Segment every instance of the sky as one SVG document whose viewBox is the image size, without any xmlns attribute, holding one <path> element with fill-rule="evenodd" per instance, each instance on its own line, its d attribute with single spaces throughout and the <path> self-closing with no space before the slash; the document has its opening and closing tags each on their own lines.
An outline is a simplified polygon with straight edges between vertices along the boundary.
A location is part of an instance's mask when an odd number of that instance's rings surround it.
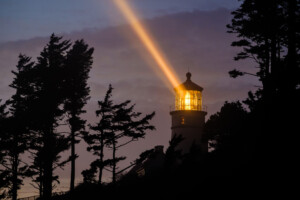
<svg viewBox="0 0 300 200">
<path fill-rule="evenodd" d="M 27 0 L 0 0 L 0 22 L 1 26 L 0 33 L 0 43 L 24 39 L 29 39 L 33 37 L 48 36 L 50 32 L 63 33 L 69 33 L 73 31 L 79 31 L 88 28 L 102 28 L 108 26 L 124 23 L 124 20 L 117 11 L 111 0 Z M 231 9 L 238 6 L 238 0 L 129 0 L 136 8 L 140 14 L 140 18 L 147 18 L 185 11 L 202 10 L 213 10 L 217 8 L 226 8 Z"/>
<path fill-rule="evenodd" d="M 91 124 L 96 123 L 95 111 L 97 107 L 97 101 L 103 98 L 110 83 L 114 87 L 113 98 L 116 103 L 129 99 L 136 104 L 136 110 L 146 114 L 156 110 L 156 115 L 152 121 L 157 130 L 148 133 L 145 139 L 125 147 L 122 151 L 128 158 L 120 167 L 124 167 L 137 158 L 140 153 L 157 145 L 164 145 L 166 150 L 171 136 L 171 128 L 170 107 L 174 102 L 173 94 L 163 80 L 160 72 L 156 70 L 157 65 L 133 32 L 117 9 L 110 0 L 0 0 L 0 99 L 6 100 L 14 93 L 8 86 L 13 78 L 11 71 L 16 67 L 18 54 L 22 53 L 30 56 L 35 60 L 39 53 L 48 41 L 52 32 L 72 41 L 83 38 L 90 46 L 95 48 L 93 65 L 88 83 L 91 88 L 91 98 L 86 107 L 87 112 L 83 117 Z M 185 75 L 188 70 L 192 73 L 192 81 L 203 87 L 203 102 L 208 108 L 207 120 L 211 114 L 217 113 L 225 101 L 233 101 L 246 99 L 248 90 L 255 90 L 259 83 L 255 78 L 251 77 L 236 79 L 231 79 L 227 72 L 235 68 L 252 72 L 254 64 L 249 61 L 234 62 L 233 57 L 239 50 L 230 46 L 231 42 L 235 40 L 236 36 L 226 33 L 226 26 L 230 21 L 231 17 L 230 12 L 238 6 L 238 0 L 129 0 L 137 12 L 139 17 L 155 39 L 174 68 L 182 82 L 186 80 Z M 86 145 L 82 141 L 77 147 L 76 151 L 79 155 L 76 174 L 77 182 L 82 181 L 81 171 L 88 168 L 89 164 L 93 159 L 92 155 L 86 151 Z M 56 171 L 61 177 L 62 183 L 59 190 L 68 190 L 70 166 L 66 165 L 65 170 Z M 27 180 L 19 196 L 29 196 L 36 191 L 29 185 Z M 63 156 L 68 156 L 70 152 L 65 152 Z M 108 181 L 110 174 L 104 175 Z"/>
</svg>

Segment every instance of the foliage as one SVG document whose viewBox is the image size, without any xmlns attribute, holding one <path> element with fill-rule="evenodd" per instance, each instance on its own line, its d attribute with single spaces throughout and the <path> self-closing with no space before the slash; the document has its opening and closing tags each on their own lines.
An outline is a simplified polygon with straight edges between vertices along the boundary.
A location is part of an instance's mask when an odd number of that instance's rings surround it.
<svg viewBox="0 0 300 200">
<path fill-rule="evenodd" d="M 167 150 L 166 151 L 165 166 L 168 172 L 168 170 L 170 170 L 180 162 L 181 162 L 183 158 L 182 151 L 182 150 L 177 148 L 177 147 L 184 139 L 182 135 L 177 135 L 175 134 L 173 138 L 169 141 L 169 146 Z"/>
<path fill-rule="evenodd" d="M 60 161 L 61 156 L 59 154 L 69 148 L 69 140 L 63 135 L 59 134 L 56 130 L 65 111 L 63 109 L 63 104 L 66 98 L 65 87 L 66 78 L 64 75 L 67 51 L 71 45 L 69 41 L 61 41 L 62 38 L 52 34 L 49 42 L 37 59 L 38 60 L 32 71 L 31 78 L 34 98 L 31 100 L 32 106 L 31 119 L 33 123 L 32 127 L 31 127 L 35 134 L 35 142 L 31 148 L 36 151 L 36 155 L 39 155 L 35 159 L 39 160 L 41 167 L 42 173 L 38 172 L 37 173 L 43 176 L 38 176 L 41 182 L 43 191 L 42 194 L 45 199 L 51 198 L 53 180 L 57 177 L 52 173 L 55 168 L 64 166 L 67 161 Z"/>
<path fill-rule="evenodd" d="M 75 170 L 75 138 L 84 127 L 85 121 L 80 118 L 80 114 L 85 112 L 83 108 L 89 98 L 89 88 L 86 83 L 92 63 L 92 57 L 93 49 L 88 47 L 83 40 L 76 41 L 72 48 L 70 41 L 65 40 L 52 34 L 49 42 L 44 48 L 37 59 L 36 63 L 32 62 L 30 57 L 20 54 L 16 72 L 12 71 L 15 77 L 10 87 L 15 88 L 15 93 L 7 102 L 9 113 L 4 112 L 5 107 L 1 105 L 1 118 L 0 122 L 1 134 L 1 149 L 0 151 L 1 163 L 5 170 L 1 170 L 1 178 L 3 181 L 3 186 L 8 187 L 9 194 L 15 199 L 17 198 L 17 191 L 22 183 L 23 177 L 30 176 L 33 180 L 33 186 L 39 189 L 41 198 L 50 199 L 54 182 L 59 182 L 58 176 L 52 172 L 57 168 L 63 168 L 71 159 L 73 165 L 72 169 Z M 67 113 L 67 122 L 70 124 L 71 134 L 70 138 L 58 131 L 60 126 Z M 32 159 L 31 167 L 21 160 L 21 155 L 28 150 Z M 63 160 L 60 153 L 70 148 L 70 140 L 72 145 L 72 154 L 70 158 Z"/>
<path fill-rule="evenodd" d="M 6 104 L 2 104 L 1 106 L 0 104 L 0 165 L 2 165 L 2 166 L 6 164 L 5 155 L 6 157 L 6 150 L 5 145 L 8 135 L 6 129 L 7 131 L 7 127 L 6 124 L 8 112 L 6 112 Z M 9 171 L 6 170 L 1 167 L 0 170 L 0 198 L 3 199 L 7 196 L 5 188 L 7 188 L 9 184 L 9 178 L 8 180 L 9 175 Z M 1 99 L 0 102 L 2 101 Z"/>
<path fill-rule="evenodd" d="M 154 126 L 150 125 L 149 122 L 153 117 L 155 113 L 154 112 L 145 116 L 140 119 L 141 113 L 133 111 L 134 105 L 129 106 L 130 101 L 125 101 L 119 104 L 113 104 L 111 97 L 112 89 L 111 85 L 110 85 L 103 102 L 102 100 L 98 102 L 99 108 L 100 109 L 96 111 L 96 115 L 100 117 L 99 122 L 94 126 L 90 126 L 94 133 L 87 133 L 84 138 L 89 145 L 88 150 L 93 152 L 94 155 L 99 156 L 99 159 L 96 159 L 91 165 L 91 170 L 83 172 L 87 180 L 87 175 L 91 177 L 91 176 L 88 172 L 96 173 L 95 166 L 99 169 L 99 178 L 98 182 L 101 183 L 102 171 L 106 165 L 111 166 L 112 170 L 112 179 L 114 183 L 116 182 L 117 168 L 117 163 L 127 158 L 123 156 L 117 157 L 115 152 L 122 147 L 145 136 L 147 130 L 155 130 Z M 104 160 L 104 148 L 105 146 L 112 149 L 112 159 Z M 124 141 L 124 138 L 128 140 L 120 144 L 120 140 Z"/>
<path fill-rule="evenodd" d="M 67 54 L 65 72 L 65 80 L 66 78 L 64 89 L 67 97 L 64 103 L 64 110 L 67 114 L 68 118 L 67 120 L 70 127 L 71 132 L 70 136 L 71 144 L 71 154 L 70 158 L 71 162 L 71 174 L 70 189 L 72 192 L 74 188 L 75 176 L 75 159 L 79 156 L 75 154 L 75 144 L 80 141 L 75 138 L 79 136 L 81 130 L 84 130 L 86 121 L 81 119 L 80 115 L 86 112 L 83 108 L 89 98 L 90 87 L 87 84 L 88 75 L 91 68 L 92 62 L 92 56 L 94 49 L 89 47 L 83 40 L 75 41 L 75 42 L 71 50 Z"/>
<path fill-rule="evenodd" d="M 29 57 L 23 55 L 19 55 L 19 60 L 17 66 L 17 71 L 11 71 L 15 76 L 14 80 L 10 86 L 15 89 L 15 93 L 7 103 L 10 107 L 9 108 L 9 112 L 10 116 L 6 119 L 3 130 L 6 131 L 5 143 L 1 144 L 3 145 L 5 154 L 4 154 L 2 166 L 3 166 L 7 175 L 6 180 L 8 183 L 8 194 L 13 200 L 17 200 L 17 191 L 23 183 L 23 178 L 30 175 L 28 169 L 28 165 L 21 160 L 21 155 L 29 148 L 28 143 L 30 136 L 28 128 L 28 120 L 27 116 L 29 115 L 28 99 L 30 91 L 30 87 L 28 85 L 28 73 L 32 68 L 34 64 Z"/>
<path fill-rule="evenodd" d="M 217 169 L 216 169 L 215 173 L 221 175 L 235 173 L 250 159 L 249 151 L 256 147 L 251 146 L 253 143 L 251 122 L 250 119 L 249 114 L 243 107 L 241 103 L 238 101 L 236 102 L 225 102 L 220 111 L 215 114 L 211 115 L 204 127 L 204 132 L 207 134 L 210 141 L 211 149 L 210 157 L 212 158 L 211 162 L 215 164 Z"/>
<path fill-rule="evenodd" d="M 94 131 L 89 133 L 85 132 L 84 139 L 89 146 L 86 150 L 94 152 L 92 154 L 98 157 L 98 158 L 90 164 L 91 168 L 82 172 L 85 181 L 90 182 L 95 181 L 95 174 L 99 168 L 99 176 L 98 183 L 101 184 L 102 180 L 103 168 L 111 164 L 108 160 L 104 160 L 104 146 L 106 145 L 108 138 L 111 133 L 112 121 L 114 109 L 113 111 L 113 104 L 111 98 L 112 89 L 113 89 L 111 85 L 109 85 L 109 88 L 106 93 L 105 97 L 103 101 L 98 101 L 99 110 L 96 110 L 96 116 L 100 118 L 98 123 L 94 126 L 90 125 L 90 129 Z"/>
<path fill-rule="evenodd" d="M 258 77 L 263 87 L 254 92 L 249 92 L 249 97 L 244 102 L 248 105 L 251 112 L 249 116 L 252 126 L 255 150 L 254 166 L 261 166 L 254 169 L 261 174 L 267 174 L 271 177 L 273 173 L 283 175 L 290 170 L 287 163 L 293 165 L 297 144 L 291 144 L 296 138 L 295 130 L 297 130 L 299 118 L 297 114 L 300 110 L 300 56 L 299 52 L 300 48 L 300 11 L 300 0 L 269 0 L 265 1 L 253 0 L 244 0 L 238 9 L 232 12 L 233 18 L 228 27 L 229 32 L 237 35 L 238 40 L 233 42 L 231 46 L 241 47 L 242 51 L 236 55 L 235 60 L 246 59 L 253 59 L 258 70 L 255 75 Z M 233 77 L 249 74 L 251 73 L 234 70 L 229 73 Z"/>
</svg>

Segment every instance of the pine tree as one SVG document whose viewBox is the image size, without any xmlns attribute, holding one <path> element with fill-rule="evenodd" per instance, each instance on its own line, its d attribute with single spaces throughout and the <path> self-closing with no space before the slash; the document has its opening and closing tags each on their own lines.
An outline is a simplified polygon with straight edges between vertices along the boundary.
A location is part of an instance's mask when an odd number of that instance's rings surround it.
<svg viewBox="0 0 300 200">
<path fill-rule="evenodd" d="M 41 165 L 40 169 L 43 177 L 39 177 L 42 190 L 43 198 L 47 200 L 51 198 L 53 181 L 59 178 L 53 174 L 55 168 L 64 166 L 68 160 L 60 161 L 60 153 L 68 149 L 69 147 L 69 139 L 57 132 L 57 128 L 64 114 L 63 104 L 67 97 L 65 93 L 65 85 L 66 79 L 64 71 L 65 71 L 66 57 L 67 51 L 71 45 L 69 41 L 61 41 L 62 38 L 52 34 L 49 42 L 43 50 L 38 58 L 38 62 L 34 67 L 32 76 L 33 76 L 34 97 L 31 102 L 32 104 L 31 111 L 32 129 L 36 134 L 36 142 L 32 148 L 36 151 L 37 159 Z"/>
<path fill-rule="evenodd" d="M 30 143 L 30 151 L 29 149 L 30 155 L 31 160 L 32 158 L 32 163 L 29 169 L 32 174 L 31 178 L 32 180 L 32 182 L 30 184 L 31 186 L 39 191 L 39 194 L 40 198 L 43 198 L 43 169 L 42 160 L 43 162 L 42 153 L 42 148 L 43 150 L 42 141 L 42 136 L 39 132 L 35 132 L 34 136 Z"/>
<path fill-rule="evenodd" d="M 166 173 L 171 173 L 174 168 L 180 162 L 182 162 L 183 157 L 182 150 L 177 148 L 178 146 L 184 139 L 182 135 L 178 135 L 174 134 L 176 135 L 169 141 L 169 146 L 166 151 L 165 157 L 165 161 L 164 165 Z"/>
<path fill-rule="evenodd" d="M 135 105 L 130 105 L 131 101 L 128 100 L 114 106 L 114 114 L 112 120 L 112 130 L 110 133 L 107 143 L 108 147 L 112 150 L 112 159 L 111 163 L 112 173 L 112 181 L 114 185 L 116 183 L 117 167 L 117 163 L 127 158 L 124 156 L 117 157 L 117 151 L 122 147 L 134 141 L 138 141 L 140 139 L 145 137 L 147 130 L 153 130 L 156 128 L 148 122 L 155 116 L 155 112 L 147 115 L 141 118 L 142 113 L 134 111 Z"/>
<path fill-rule="evenodd" d="M 100 156 L 99 158 L 92 162 L 90 170 L 83 171 L 86 180 L 93 179 L 93 174 L 97 173 L 96 169 L 99 169 L 99 178 L 98 182 L 101 183 L 102 173 L 105 166 L 109 165 L 112 169 L 112 181 L 115 185 L 116 181 L 117 169 L 117 163 L 127 158 L 124 156 L 117 156 L 117 150 L 124 146 L 145 136 L 147 130 L 153 130 L 156 128 L 148 122 L 152 119 L 155 113 L 148 114 L 144 117 L 140 118 L 141 113 L 132 111 L 134 110 L 134 105 L 129 106 L 130 102 L 129 100 L 123 102 L 119 104 L 113 104 L 111 97 L 112 89 L 111 84 L 103 101 L 98 101 L 99 108 L 96 112 L 97 116 L 101 117 L 99 122 L 95 126 L 91 126 L 91 129 L 95 131 L 95 133 L 87 133 L 85 137 L 85 141 L 90 145 L 88 148 L 89 151 L 93 151 L 94 155 Z M 104 148 L 105 146 L 112 150 L 112 158 L 104 160 Z"/>
<path fill-rule="evenodd" d="M 82 172 L 86 181 L 93 181 L 95 174 L 99 169 L 98 182 L 101 186 L 102 182 L 103 168 L 110 164 L 109 160 L 104 160 L 104 148 L 107 142 L 109 136 L 112 131 L 112 119 L 114 114 L 114 110 L 113 105 L 111 98 L 112 94 L 112 89 L 113 89 L 111 85 L 109 85 L 109 88 L 106 93 L 105 97 L 103 101 L 98 101 L 99 108 L 96 112 L 96 116 L 100 118 L 98 123 L 95 125 L 90 125 L 90 129 L 94 132 L 85 133 L 84 139 L 89 146 L 87 149 L 88 151 L 92 151 L 94 155 L 98 157 L 95 161 L 91 162 L 90 169 Z"/>
<path fill-rule="evenodd" d="M 68 119 L 68 123 L 70 127 L 71 132 L 70 136 L 71 142 L 71 173 L 70 188 L 71 194 L 74 189 L 75 173 L 75 159 L 78 157 L 75 153 L 75 144 L 80 141 L 75 139 L 80 133 L 81 130 L 84 130 L 86 121 L 80 118 L 81 114 L 86 112 L 83 108 L 89 98 L 89 94 L 90 90 L 87 84 L 88 75 L 92 64 L 92 60 L 93 48 L 89 48 L 87 44 L 83 40 L 75 41 L 75 42 L 71 50 L 67 54 L 66 66 L 65 71 L 66 80 L 65 85 L 65 94 L 67 95 L 67 99 L 64 103 L 64 108 L 67 113 Z"/>
<path fill-rule="evenodd" d="M 273 100 L 285 101 L 287 96 L 292 97 L 288 94 L 293 94 L 294 98 L 299 91 L 300 79 L 300 69 L 299 65 L 300 59 L 299 53 L 300 45 L 299 27 L 300 19 L 300 0 L 268 0 L 264 1 L 254 0 L 244 0 L 238 9 L 232 12 L 233 17 L 231 24 L 227 25 L 229 33 L 235 33 L 239 39 L 233 42 L 231 46 L 242 47 L 242 51 L 235 56 L 234 60 L 248 59 L 252 59 L 255 63 L 254 67 L 259 68 L 256 73 L 241 72 L 237 70 L 233 70 L 229 72 L 233 78 L 248 74 L 257 76 L 262 83 L 262 88 L 258 90 L 254 96 L 267 108 L 266 112 L 269 113 L 273 110 L 272 108 L 278 103 Z"/>
<path fill-rule="evenodd" d="M 238 101 L 236 102 L 225 102 L 220 111 L 210 116 L 204 127 L 205 132 L 211 142 L 211 148 L 213 149 L 210 155 L 216 163 L 214 164 L 218 170 L 214 170 L 216 174 L 221 173 L 219 172 L 234 173 L 238 169 L 246 162 L 243 161 L 249 160 L 249 155 L 246 154 L 253 148 L 251 138 L 252 134 L 251 129 L 251 122 L 249 117 L 249 113 L 244 109 L 241 103 Z M 223 173 L 218 175 L 224 175 Z"/>
<path fill-rule="evenodd" d="M 258 89 L 255 93 L 249 92 L 248 98 L 245 102 L 251 110 L 253 137 L 256 138 L 256 153 L 257 161 L 260 165 L 262 169 L 261 173 L 273 173 L 269 170 L 270 166 L 277 174 L 278 170 L 282 176 L 285 173 L 283 169 L 289 171 L 286 163 L 292 163 L 296 155 L 292 155 L 296 150 L 292 151 L 288 150 L 292 147 L 296 147 L 297 144 L 290 145 L 290 141 L 295 141 L 298 125 L 299 117 L 287 117 L 290 116 L 297 116 L 300 111 L 300 58 L 299 54 L 300 46 L 300 31 L 299 27 L 300 19 L 300 0 L 268 0 L 264 1 L 254 0 L 244 0 L 236 11 L 232 12 L 233 18 L 231 22 L 228 26 L 229 32 L 237 34 L 239 40 L 232 43 L 233 46 L 242 47 L 242 51 L 235 57 L 235 60 L 246 59 L 253 59 L 256 63 L 254 66 L 258 68 L 256 74 L 234 70 L 229 73 L 234 78 L 241 75 L 250 74 L 257 76 L 262 83 L 262 87 Z M 279 107 L 284 104 L 284 108 Z M 277 158 L 281 158 L 279 162 Z"/>
<path fill-rule="evenodd" d="M 30 136 L 28 126 L 28 120 L 27 115 L 29 114 L 28 101 L 28 95 L 30 90 L 28 75 L 34 64 L 29 57 L 23 55 L 19 55 L 19 59 L 17 67 L 17 71 L 12 71 L 15 77 L 10 87 L 14 88 L 16 92 L 7 103 L 10 107 L 9 106 L 10 115 L 6 123 L 6 128 L 8 135 L 5 142 L 5 148 L 6 152 L 5 157 L 6 161 L 4 166 L 9 174 L 9 194 L 13 200 L 17 200 L 17 192 L 22 184 L 24 177 L 28 176 L 28 165 L 21 160 L 21 155 L 29 148 L 28 143 Z"/>
<path fill-rule="evenodd" d="M 264 1 L 254 0 L 245 0 L 236 11 L 232 12 L 233 16 L 232 23 L 227 26 L 229 30 L 228 32 L 237 34 L 239 40 L 232 43 L 232 46 L 243 47 L 241 52 L 234 58 L 235 60 L 248 59 L 252 59 L 259 67 L 258 72 L 254 75 L 258 76 L 263 86 L 263 94 L 267 99 L 275 90 L 276 86 L 274 82 L 278 73 L 278 69 L 281 57 L 282 57 L 281 53 L 283 41 L 282 40 L 282 27 L 284 22 L 283 20 L 282 11 L 277 1 L 271 0 Z M 230 71 L 231 77 L 247 74 L 236 70 Z"/>
<path fill-rule="evenodd" d="M 6 142 L 8 137 L 7 128 L 7 123 L 8 113 L 6 110 L 6 104 L 2 104 L 1 106 L 0 104 L 0 164 L 1 166 L 6 165 L 6 162 L 8 162 L 4 159 L 6 154 Z M 7 195 L 6 194 L 6 189 L 9 185 L 9 179 L 8 181 L 9 173 L 5 168 L 0 167 L 0 199 L 4 199 Z M 2 101 L 1 99 L 0 102 Z"/>
</svg>

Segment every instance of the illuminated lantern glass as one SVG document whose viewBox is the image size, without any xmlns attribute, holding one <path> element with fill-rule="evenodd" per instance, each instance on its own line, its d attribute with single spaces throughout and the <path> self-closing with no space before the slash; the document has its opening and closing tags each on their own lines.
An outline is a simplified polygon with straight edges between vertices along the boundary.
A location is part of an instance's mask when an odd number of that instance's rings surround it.
<svg viewBox="0 0 300 200">
<path fill-rule="evenodd" d="M 187 78 L 186 82 L 185 82 L 176 88 L 175 89 L 176 94 L 175 99 L 175 110 L 188 110 L 201 111 L 202 109 L 202 95 L 201 90 L 202 92 L 203 88 L 197 85 L 190 80 L 191 76 L 191 73 L 187 73 Z"/>
</svg>

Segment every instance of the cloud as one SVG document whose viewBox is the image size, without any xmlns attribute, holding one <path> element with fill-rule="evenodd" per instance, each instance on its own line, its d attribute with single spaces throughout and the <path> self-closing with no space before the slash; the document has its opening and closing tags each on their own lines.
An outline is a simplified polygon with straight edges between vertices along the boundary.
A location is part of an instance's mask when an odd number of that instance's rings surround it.
<svg viewBox="0 0 300 200">
<path fill-rule="evenodd" d="M 64 35 L 64 38 L 74 40 L 82 38 L 91 46 L 95 48 L 93 68 L 90 75 L 89 84 L 91 88 L 91 99 L 86 107 L 88 112 L 85 116 L 91 124 L 96 121 L 94 112 L 97 107 L 97 100 L 102 99 L 110 83 L 114 87 L 113 96 L 114 100 L 118 102 L 130 99 L 135 103 L 137 110 L 146 113 L 153 111 L 158 112 L 153 121 L 157 129 L 155 133 L 151 133 L 145 140 L 125 148 L 128 158 L 127 163 L 133 160 L 144 150 L 159 144 L 167 146 L 171 133 L 171 121 L 169 113 L 169 108 L 174 102 L 173 94 L 153 69 L 157 66 L 127 24 L 103 29 L 88 29 Z M 189 68 L 192 74 L 192 80 L 204 88 L 203 96 L 204 103 L 208 105 L 209 116 L 219 110 L 223 102 L 245 98 L 249 90 L 253 90 L 257 81 L 253 79 L 231 79 L 228 75 L 228 71 L 241 65 L 245 68 L 252 69 L 252 62 L 234 62 L 233 57 L 239 50 L 229 46 L 234 39 L 233 35 L 227 34 L 225 26 L 230 22 L 230 10 L 221 9 L 213 11 L 202 11 L 186 12 L 162 16 L 143 21 L 152 34 L 182 80 L 185 81 L 185 74 Z M 0 86 L 1 98 L 8 98 L 12 91 L 7 91 L 8 84 L 12 81 L 11 71 L 17 63 L 17 57 L 20 52 L 24 53 L 35 58 L 47 42 L 48 38 L 35 38 L 28 40 L 0 44 L 0 76 L 2 81 Z M 79 144 L 77 152 L 85 156 L 78 159 L 77 175 L 79 178 L 81 170 L 88 167 L 89 154 L 85 152 L 85 144 Z M 69 176 L 68 167 L 65 172 L 61 172 L 65 177 Z"/>
</svg>

